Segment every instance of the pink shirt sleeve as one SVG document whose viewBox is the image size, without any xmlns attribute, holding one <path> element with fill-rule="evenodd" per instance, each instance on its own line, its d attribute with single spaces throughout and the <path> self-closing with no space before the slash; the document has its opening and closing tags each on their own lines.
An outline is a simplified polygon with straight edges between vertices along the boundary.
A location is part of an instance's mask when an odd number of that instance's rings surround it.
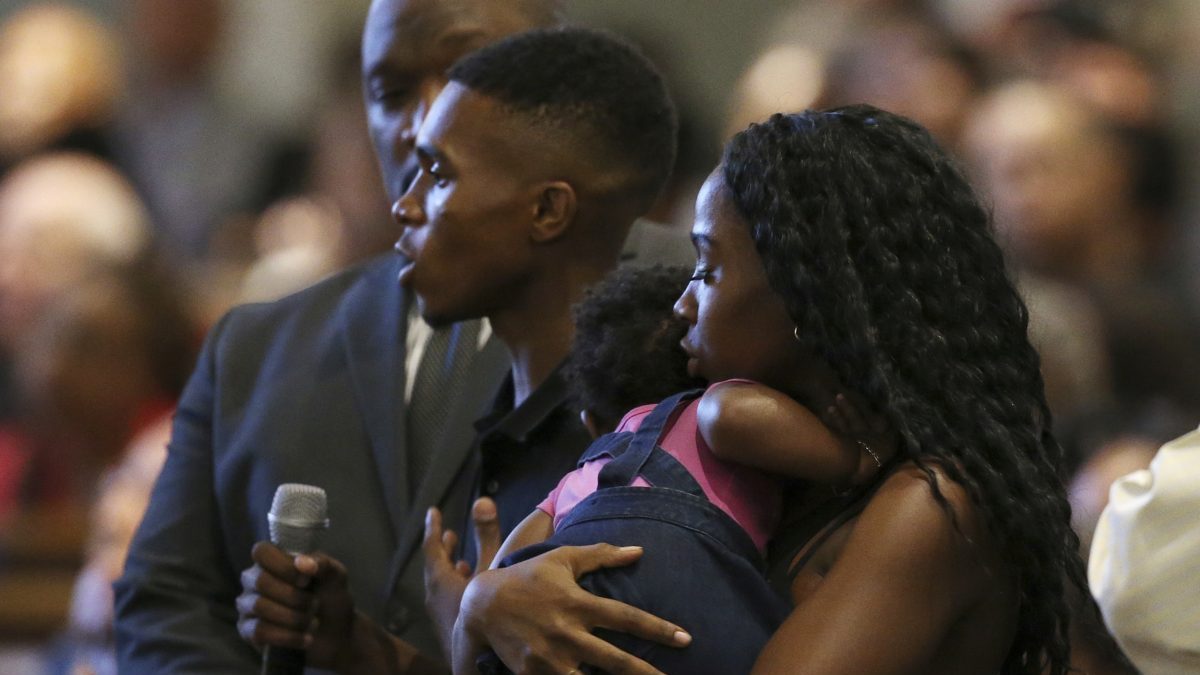
<svg viewBox="0 0 1200 675">
<path fill-rule="evenodd" d="M 570 472 L 563 477 L 558 484 L 536 508 L 553 517 L 556 528 L 561 519 L 577 504 L 597 489 L 599 472 L 610 459 L 600 458 Z M 633 431 L 648 414 L 654 409 L 655 405 L 644 405 L 633 409 L 624 416 L 615 431 Z M 649 486 L 640 476 L 633 482 L 634 486 Z"/>
<path fill-rule="evenodd" d="M 581 469 L 577 469 L 565 475 L 556 486 L 536 508 L 542 511 L 553 518 L 556 513 L 556 507 L 559 496 L 564 486 L 564 484 L 573 479 L 572 477 Z"/>
<path fill-rule="evenodd" d="M 758 469 L 718 459 L 707 446 L 698 428 L 697 412 L 700 402 L 698 398 L 686 407 L 660 441 L 660 446 L 678 460 L 693 477 L 711 502 L 735 520 L 750 536 L 760 551 L 764 549 L 777 524 L 782 504 L 782 484 L 779 479 Z M 709 388 L 732 382 L 755 384 L 748 380 L 726 380 L 713 384 Z"/>
<path fill-rule="evenodd" d="M 675 457 L 689 472 L 712 502 L 728 514 L 745 529 L 759 549 L 763 550 L 778 521 L 781 504 L 781 483 L 776 478 L 756 469 L 717 459 L 708 448 L 700 434 L 697 421 L 698 398 L 681 411 L 661 440 L 661 447 Z M 611 459 L 604 457 L 587 463 L 566 475 L 537 508 L 551 516 L 556 528 L 569 511 L 597 489 L 600 470 Z M 616 431 L 636 431 L 655 406 L 644 405 L 627 412 Z M 632 486 L 650 486 L 640 475 L 633 481 Z M 735 379 L 713 384 L 737 383 L 756 384 L 750 380 Z"/>
</svg>

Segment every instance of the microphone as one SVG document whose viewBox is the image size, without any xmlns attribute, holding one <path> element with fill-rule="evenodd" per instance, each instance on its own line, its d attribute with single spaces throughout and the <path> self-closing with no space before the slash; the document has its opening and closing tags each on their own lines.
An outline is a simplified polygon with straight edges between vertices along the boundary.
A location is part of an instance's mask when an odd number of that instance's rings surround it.
<svg viewBox="0 0 1200 675">
<path fill-rule="evenodd" d="M 268 518 L 271 542 L 292 555 L 312 553 L 318 549 L 320 533 L 328 527 L 326 492 L 321 488 L 297 483 L 285 483 L 277 488 Z M 305 651 L 268 646 L 264 650 L 261 675 L 300 675 L 304 672 L 306 658 Z"/>
</svg>

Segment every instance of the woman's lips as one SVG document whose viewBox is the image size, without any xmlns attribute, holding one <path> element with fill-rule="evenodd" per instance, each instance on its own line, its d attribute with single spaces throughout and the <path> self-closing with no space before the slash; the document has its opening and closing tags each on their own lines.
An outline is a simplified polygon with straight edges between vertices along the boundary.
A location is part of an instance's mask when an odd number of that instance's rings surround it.
<svg viewBox="0 0 1200 675">
<path fill-rule="evenodd" d="M 698 377 L 698 371 L 699 363 L 697 358 L 694 354 L 692 348 L 685 338 L 680 341 L 680 345 L 686 356 L 688 357 L 686 366 L 687 372 L 690 377 Z"/>
</svg>

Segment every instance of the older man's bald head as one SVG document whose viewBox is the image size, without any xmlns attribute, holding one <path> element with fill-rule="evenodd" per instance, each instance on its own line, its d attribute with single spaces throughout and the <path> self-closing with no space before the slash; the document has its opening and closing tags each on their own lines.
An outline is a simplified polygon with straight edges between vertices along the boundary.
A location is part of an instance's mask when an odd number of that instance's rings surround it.
<svg viewBox="0 0 1200 675">
<path fill-rule="evenodd" d="M 370 12 L 381 12 L 388 16 L 402 18 L 419 17 L 428 22 L 425 26 L 443 29 L 457 21 L 499 21 L 503 26 L 499 29 L 504 31 L 505 24 L 518 23 L 522 25 L 516 30 L 532 27 L 551 25 L 562 21 L 563 5 L 562 0 L 374 0 L 371 5 Z"/>
<path fill-rule="evenodd" d="M 364 84 L 369 126 L 389 196 L 393 201 L 404 191 L 416 170 L 413 148 L 413 139 L 433 100 L 446 84 L 445 71 L 462 56 L 506 36 L 534 28 L 553 26 L 561 19 L 561 2 L 557 0 L 373 0 L 364 29 L 362 49 Z"/>
</svg>

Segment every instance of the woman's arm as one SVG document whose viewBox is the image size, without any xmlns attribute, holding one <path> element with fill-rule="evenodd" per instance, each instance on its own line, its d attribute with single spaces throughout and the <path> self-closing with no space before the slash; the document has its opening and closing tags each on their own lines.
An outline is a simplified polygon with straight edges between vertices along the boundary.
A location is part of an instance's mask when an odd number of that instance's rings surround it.
<svg viewBox="0 0 1200 675">
<path fill-rule="evenodd" d="M 773 473 L 833 485 L 849 483 L 860 467 L 862 451 L 855 442 L 839 438 L 810 410 L 782 392 L 760 384 L 734 381 L 720 383 L 709 388 L 701 399 L 697 412 L 698 426 L 702 437 L 715 456 L 723 460 L 754 467 Z"/>
<path fill-rule="evenodd" d="M 804 673 L 808 675 L 894 675 L 930 672 L 931 664 L 956 624 L 989 594 L 1016 594 L 983 527 L 973 518 L 973 508 L 963 489 L 943 478 L 938 483 L 953 509 L 962 532 L 934 498 L 922 471 L 906 468 L 889 477 L 864 510 L 837 561 L 820 585 L 795 608 L 761 653 L 753 674 Z"/>
</svg>

